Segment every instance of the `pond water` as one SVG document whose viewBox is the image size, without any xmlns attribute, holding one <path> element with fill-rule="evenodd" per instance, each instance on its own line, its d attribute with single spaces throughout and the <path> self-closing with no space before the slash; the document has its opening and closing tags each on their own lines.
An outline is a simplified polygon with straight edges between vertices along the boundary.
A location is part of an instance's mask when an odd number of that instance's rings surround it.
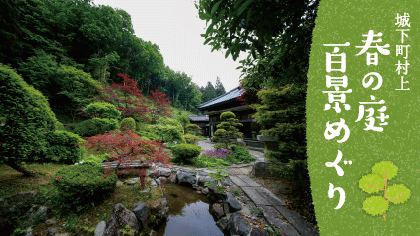
<svg viewBox="0 0 420 236">
<path fill-rule="evenodd" d="M 190 187 L 175 185 L 177 184 L 164 184 L 165 192 L 165 196 L 168 202 L 169 209 L 168 216 L 165 222 L 160 225 L 158 231 L 158 236 L 177 236 L 181 235 L 190 236 L 224 236 L 223 232 L 217 227 L 214 217 L 211 215 L 210 202 L 203 194 L 197 192 Z"/>
</svg>

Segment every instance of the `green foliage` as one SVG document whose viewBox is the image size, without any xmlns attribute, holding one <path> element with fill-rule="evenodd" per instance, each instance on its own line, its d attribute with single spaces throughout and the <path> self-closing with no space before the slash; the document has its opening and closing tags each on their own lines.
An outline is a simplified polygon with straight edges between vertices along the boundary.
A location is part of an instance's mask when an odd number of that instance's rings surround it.
<svg viewBox="0 0 420 236">
<path fill-rule="evenodd" d="M 57 121 L 56 120 L 55 126 L 55 130 L 65 130 L 64 126 L 61 122 Z"/>
<path fill-rule="evenodd" d="M 238 145 L 232 145 L 228 148 L 235 153 L 233 154 L 232 159 L 235 160 L 231 162 L 238 164 L 244 163 L 248 163 L 256 160 L 256 158 L 250 155 L 248 149 Z"/>
<path fill-rule="evenodd" d="M 56 120 L 54 113 L 50 109 L 47 99 L 37 90 L 30 86 L 12 69 L 0 63 L 0 115 L 3 121 L 0 127 L 0 161 L 17 163 L 33 161 L 39 161 L 43 159 L 40 155 L 45 151 L 48 144 L 45 138 L 47 134 L 54 131 Z"/>
<path fill-rule="evenodd" d="M 70 210 L 82 211 L 83 207 L 89 204 L 98 202 L 102 200 L 107 196 L 114 191 L 118 179 L 116 174 L 106 170 L 102 167 L 96 164 L 90 163 L 82 163 L 82 164 L 67 166 L 60 169 L 54 176 L 54 186 L 58 188 L 60 201 L 63 207 L 67 207 Z"/>
<path fill-rule="evenodd" d="M 188 124 L 190 124 L 190 121 L 188 117 L 186 116 L 188 115 L 180 115 L 176 117 L 176 119 L 182 126 L 185 134 L 186 132 L 186 130 L 185 129 Z"/>
<path fill-rule="evenodd" d="M 86 120 L 77 124 L 75 127 L 74 132 L 82 137 L 90 137 L 95 136 L 99 134 L 103 134 L 106 132 L 108 132 L 119 128 L 118 121 L 114 119 L 98 118 L 94 118 L 92 119 Z"/>
<path fill-rule="evenodd" d="M 130 226 L 127 224 L 123 230 L 122 233 L 123 231 L 123 235 L 128 235 L 130 236 L 134 234 L 135 233 L 135 229 L 130 229 Z"/>
<path fill-rule="evenodd" d="M 153 132 L 144 131 L 141 131 L 137 132 L 137 133 L 142 136 L 143 139 L 153 140 L 158 141 L 160 141 L 161 136 L 160 136 L 157 134 Z"/>
<path fill-rule="evenodd" d="M 115 106 L 109 103 L 103 102 L 93 102 L 95 103 L 91 103 L 82 111 L 88 114 L 93 118 L 102 118 L 115 119 L 119 119 L 121 115 L 121 112 L 117 110 Z"/>
<path fill-rule="evenodd" d="M 236 138 L 242 138 L 243 134 L 241 132 L 240 133 L 238 128 L 243 126 L 244 125 L 240 123 L 239 124 L 238 119 L 235 119 L 236 115 L 232 112 L 228 111 L 229 112 L 223 112 L 220 116 L 220 120 L 224 121 L 217 125 L 217 129 L 213 135 L 219 137 L 213 141 L 218 141 L 220 145 L 224 148 L 227 148 L 229 144 L 234 143 L 232 144 L 237 144 Z"/>
<path fill-rule="evenodd" d="M 385 214 L 388 209 L 389 202 L 396 204 L 404 203 L 410 198 L 411 192 L 407 187 L 402 184 L 393 185 L 386 187 L 388 177 L 393 178 L 395 177 L 398 171 L 398 167 L 394 165 L 391 161 L 382 161 L 375 164 L 372 168 L 372 174 L 364 175 L 359 181 L 359 188 L 366 192 L 371 194 L 376 193 L 380 191 L 384 191 L 384 196 L 372 196 L 367 198 L 363 203 L 363 209 L 365 212 L 374 216 L 377 215 L 383 215 L 384 220 L 386 220 Z"/>
<path fill-rule="evenodd" d="M 197 145 L 198 141 L 202 140 L 201 139 L 200 137 L 195 135 L 190 134 L 186 134 L 184 135 L 183 136 L 183 137 L 186 143 L 189 144 L 193 144 Z"/>
<path fill-rule="evenodd" d="M 90 162 L 96 164 L 102 163 L 110 158 L 110 155 L 107 153 L 103 153 L 105 154 L 91 154 L 86 157 L 85 157 L 81 160 L 84 162 Z"/>
<path fill-rule="evenodd" d="M 180 144 L 172 148 L 172 153 L 174 157 L 172 160 L 175 163 L 181 163 L 185 164 L 192 163 L 194 158 L 198 156 L 202 150 L 201 147 L 191 144 Z"/>
<path fill-rule="evenodd" d="M 312 204 L 312 199 L 310 189 L 310 182 L 308 169 L 307 164 L 307 160 L 290 160 L 286 165 L 272 166 L 273 170 L 278 178 L 283 179 L 290 181 L 293 193 L 302 198 L 305 202 L 305 204 Z"/>
<path fill-rule="evenodd" d="M 201 131 L 201 127 L 197 126 L 199 125 L 193 124 L 189 124 L 185 126 L 185 132 L 188 134 L 197 135 L 195 136 L 200 136 L 201 134 L 200 129 Z"/>
<path fill-rule="evenodd" d="M 169 124 L 163 125 L 157 124 L 159 125 L 150 125 L 150 132 L 157 136 L 159 138 L 153 140 L 157 141 L 170 142 L 174 142 L 183 143 L 184 141 L 182 135 L 182 131 L 180 131 L 179 127 L 170 125 Z"/>
<path fill-rule="evenodd" d="M 48 147 L 45 153 L 46 160 L 58 163 L 73 164 L 80 160 L 85 154 L 85 150 L 82 147 L 75 145 L 84 141 L 79 135 L 67 131 L 61 130 L 56 131 L 52 133 L 52 132 L 47 135 L 47 140 L 49 143 Z"/>
<path fill-rule="evenodd" d="M 134 119 L 130 117 L 129 118 L 125 118 L 121 121 L 120 126 L 121 127 L 125 127 L 129 128 L 133 131 L 137 130 L 136 129 L 136 123 Z"/>
</svg>

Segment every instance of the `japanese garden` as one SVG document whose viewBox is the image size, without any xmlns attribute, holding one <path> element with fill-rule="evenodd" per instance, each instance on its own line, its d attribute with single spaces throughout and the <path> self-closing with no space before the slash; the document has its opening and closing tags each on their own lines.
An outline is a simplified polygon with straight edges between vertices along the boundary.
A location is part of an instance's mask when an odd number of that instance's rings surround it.
<svg viewBox="0 0 420 236">
<path fill-rule="evenodd" d="M 319 1 L 198 0 L 194 3 L 200 20 L 207 22 L 206 33 L 201 35 L 205 44 L 237 60 L 241 51 L 248 57 L 240 62 L 241 79 L 236 88 L 228 92 L 218 77 L 214 86 L 211 82 L 201 88 L 185 72 L 175 71 L 165 64 L 158 45 L 135 36 L 131 16 L 125 10 L 103 5 L 95 5 L 89 0 L 6 0 L 1 3 L 0 63 L 0 235 L 50 235 L 57 236 L 90 235 L 100 236 L 131 235 L 319 235 L 312 200 L 307 163 L 305 102 L 311 38 Z"/>
</svg>

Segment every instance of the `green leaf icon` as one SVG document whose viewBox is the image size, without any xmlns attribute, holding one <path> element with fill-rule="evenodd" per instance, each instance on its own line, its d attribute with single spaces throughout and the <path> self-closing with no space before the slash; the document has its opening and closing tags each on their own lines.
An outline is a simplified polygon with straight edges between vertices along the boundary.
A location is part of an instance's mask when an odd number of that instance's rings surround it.
<svg viewBox="0 0 420 236">
<path fill-rule="evenodd" d="M 382 161 L 380 162 L 375 164 L 372 168 L 372 173 L 376 173 L 380 175 L 382 177 L 384 177 L 385 172 L 387 180 L 390 180 L 397 175 L 398 167 L 394 165 L 391 161 Z"/>
<path fill-rule="evenodd" d="M 383 177 L 382 177 L 377 174 L 370 174 L 363 176 L 359 181 L 359 188 L 360 188 L 364 191 L 371 194 L 373 193 L 377 193 L 382 189 L 384 189 L 384 182 Z"/>
<path fill-rule="evenodd" d="M 388 209 L 389 204 L 383 197 L 379 196 L 372 196 L 368 198 L 363 202 L 363 210 L 364 210 L 369 214 L 374 215 L 372 216 L 381 215 L 387 211 Z"/>
<path fill-rule="evenodd" d="M 401 184 L 397 184 L 399 185 L 393 185 L 388 187 L 386 193 L 386 198 L 391 202 L 395 204 L 403 203 L 403 202 L 407 201 L 411 194 L 411 192 L 408 188 Z"/>
<path fill-rule="evenodd" d="M 375 164 L 372 168 L 372 174 L 364 175 L 359 181 L 359 188 L 366 192 L 371 194 L 376 193 L 380 191 L 384 191 L 384 196 L 373 196 L 369 197 L 363 202 L 363 206 L 362 208 L 365 212 L 374 216 L 382 214 L 385 221 L 386 221 L 386 216 L 385 212 L 388 210 L 389 202 L 396 204 L 403 203 L 410 198 L 411 192 L 408 188 L 401 184 L 389 186 L 387 188 L 387 181 L 393 178 L 397 175 L 398 169 L 399 168 L 389 161 L 382 161 Z"/>
</svg>

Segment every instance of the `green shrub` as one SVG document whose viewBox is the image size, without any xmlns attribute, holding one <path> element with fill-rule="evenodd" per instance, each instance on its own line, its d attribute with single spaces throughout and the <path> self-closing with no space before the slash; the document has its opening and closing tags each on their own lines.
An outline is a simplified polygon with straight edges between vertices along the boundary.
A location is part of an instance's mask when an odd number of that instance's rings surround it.
<svg viewBox="0 0 420 236">
<path fill-rule="evenodd" d="M 89 162 L 97 164 L 101 163 L 109 159 L 110 157 L 111 156 L 107 153 L 103 154 L 91 154 L 81 160 L 85 163 Z"/>
<path fill-rule="evenodd" d="M 175 142 L 182 143 L 184 142 L 183 136 L 182 138 L 182 133 L 179 128 L 180 127 L 173 126 L 166 124 L 168 125 L 150 125 L 150 132 L 155 133 L 159 138 L 156 140 L 154 141 L 162 141 L 167 143 L 171 142 Z"/>
<path fill-rule="evenodd" d="M 159 141 L 160 137 L 155 133 L 146 131 L 140 131 L 135 133 L 140 134 L 142 138 L 146 140 L 147 139 L 152 140 Z"/>
<path fill-rule="evenodd" d="M 93 102 L 95 103 L 90 103 L 83 111 L 92 117 L 101 118 L 115 119 L 119 119 L 121 115 L 121 112 L 117 110 L 115 106 L 112 104 L 104 102 Z"/>
<path fill-rule="evenodd" d="M 107 196 L 114 191 L 118 179 L 115 173 L 106 170 L 102 167 L 93 163 L 80 163 L 82 164 L 68 166 L 61 168 L 54 176 L 53 185 L 57 187 L 59 194 L 59 200 L 63 208 L 73 209 L 77 211 L 81 211 L 85 209 L 86 205 L 101 201 Z"/>
<path fill-rule="evenodd" d="M 189 124 L 185 126 L 185 130 L 187 134 L 200 135 L 201 135 L 201 131 L 200 133 L 201 128 L 198 125 L 194 124 Z"/>
<path fill-rule="evenodd" d="M 129 128 L 134 132 L 136 129 L 136 123 L 134 119 L 130 117 L 128 118 L 124 118 L 121 122 L 120 127 L 125 127 Z"/>
<path fill-rule="evenodd" d="M 64 126 L 61 122 L 57 121 L 56 120 L 55 126 L 55 130 L 65 130 Z"/>
<path fill-rule="evenodd" d="M 0 162 L 5 162 L 12 165 L 18 165 L 22 162 L 35 161 L 39 161 L 43 159 L 42 153 L 46 150 L 48 143 L 44 138 L 49 132 L 53 132 L 55 128 L 56 119 L 55 115 L 52 111 L 46 98 L 37 90 L 30 86 L 11 68 L 0 63 L 0 117 L 2 117 L 2 124 L 0 124 Z"/>
<path fill-rule="evenodd" d="M 249 150 L 248 149 L 238 145 L 233 145 L 229 146 L 229 149 L 235 153 L 231 156 L 234 160 L 233 162 L 238 164 L 241 163 L 248 163 L 256 160 L 256 158 L 249 154 Z"/>
<path fill-rule="evenodd" d="M 172 148 L 172 153 L 174 157 L 175 158 L 171 160 L 176 163 L 181 163 L 185 164 L 192 163 L 194 158 L 198 156 L 202 150 L 201 147 L 191 144 L 181 144 Z"/>
<path fill-rule="evenodd" d="M 183 135 L 183 137 L 184 138 L 186 143 L 189 144 L 193 144 L 197 145 L 198 141 L 202 140 L 201 139 L 200 137 L 195 135 L 190 134 L 187 134 Z"/>
<path fill-rule="evenodd" d="M 67 131 L 62 130 L 58 130 L 54 132 L 47 135 L 47 140 L 49 143 L 48 148 L 45 153 L 46 159 L 53 162 L 67 164 L 73 164 L 80 160 L 84 155 L 86 149 L 75 144 L 85 141 L 78 135 Z"/>
<path fill-rule="evenodd" d="M 77 124 L 75 127 L 74 132 L 79 135 L 83 137 L 90 137 L 105 133 L 119 128 L 118 121 L 114 119 L 100 118 L 94 118 L 92 119 L 86 120 Z"/>
</svg>

